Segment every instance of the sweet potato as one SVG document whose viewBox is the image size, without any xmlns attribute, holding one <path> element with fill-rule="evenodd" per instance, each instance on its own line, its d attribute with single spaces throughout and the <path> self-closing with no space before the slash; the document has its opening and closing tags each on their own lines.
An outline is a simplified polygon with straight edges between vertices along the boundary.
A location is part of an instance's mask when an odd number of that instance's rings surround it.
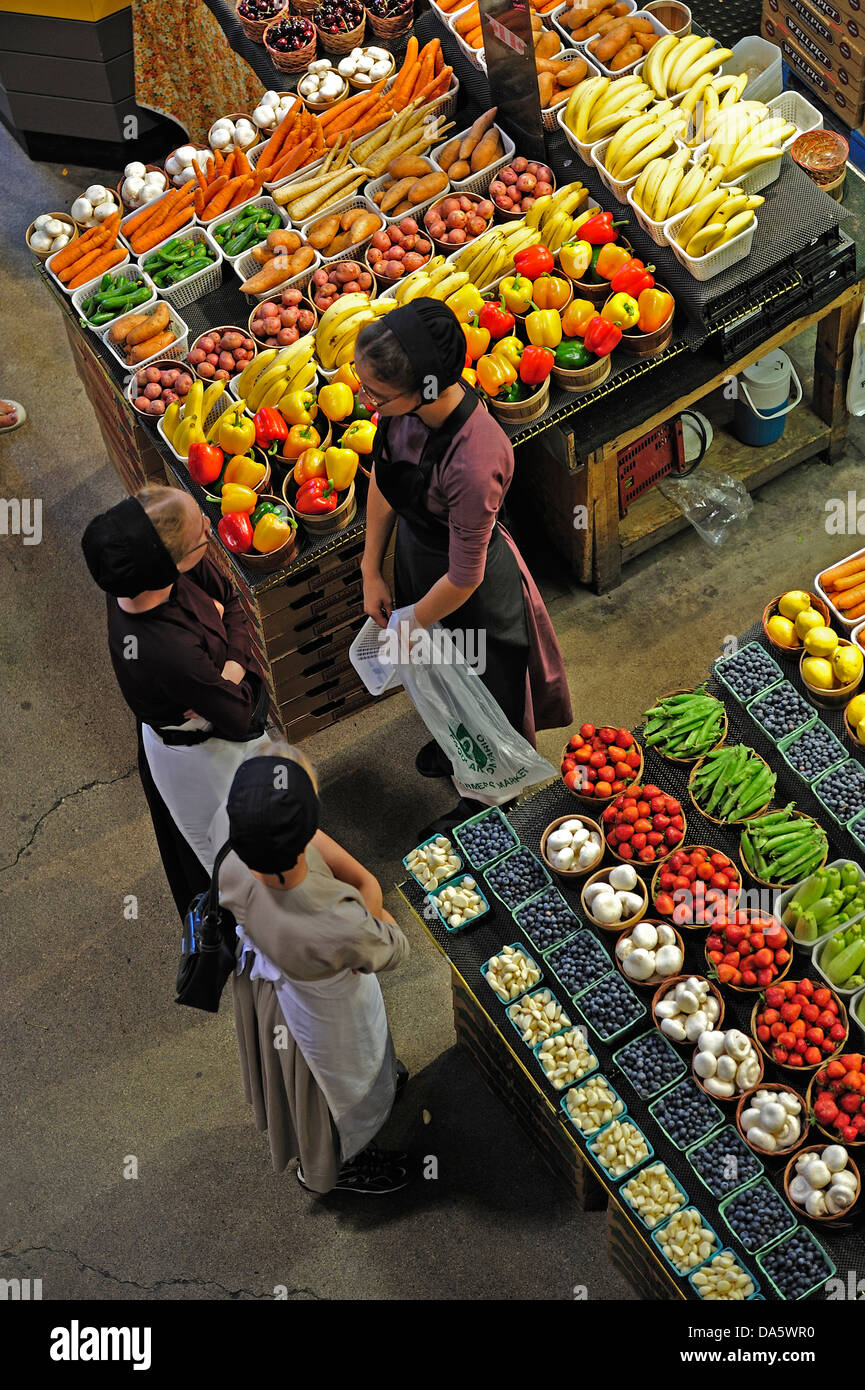
<svg viewBox="0 0 865 1390">
<path fill-rule="evenodd" d="M 310 265 L 316 254 L 311 247 L 305 247 L 288 256 L 281 254 L 274 257 L 259 271 L 241 284 L 242 293 L 259 294 L 274 288 L 298 273 Z"/>
<path fill-rule="evenodd" d="M 497 113 L 497 108 L 493 107 L 479 116 L 470 129 L 462 139 L 459 149 L 459 158 L 463 160 L 470 159 L 473 152 L 493 124 Z"/>
<path fill-rule="evenodd" d="M 125 336 L 125 341 L 127 348 L 137 345 L 155 336 L 163 334 L 169 328 L 170 318 L 170 312 L 167 304 L 159 303 L 151 315 L 146 316 L 143 322 L 133 327 Z"/>
<path fill-rule="evenodd" d="M 340 229 L 340 215 L 336 213 L 324 217 L 315 223 L 309 230 L 307 234 L 308 243 L 319 251 L 326 249 L 337 235 Z"/>
<path fill-rule="evenodd" d="M 362 209 L 358 209 L 360 216 L 353 220 L 350 226 L 352 242 L 358 242 L 373 234 L 381 225 L 381 220 L 373 212 Z"/>
<path fill-rule="evenodd" d="M 591 20 L 606 9 L 610 8 L 611 0 L 583 0 L 583 2 L 575 5 L 569 10 L 564 12 L 559 22 L 569 29 L 577 28 Z"/>
<path fill-rule="evenodd" d="M 607 66 L 623 46 L 629 42 L 631 34 L 630 22 L 626 20 L 614 27 L 600 39 L 589 45 L 589 51 Z"/>
<path fill-rule="evenodd" d="M 143 313 L 134 313 L 119 320 L 110 328 L 108 336 L 109 342 L 115 346 L 124 342 L 128 333 L 145 322 L 147 316 Z"/>
<path fill-rule="evenodd" d="M 302 244 L 299 235 L 294 231 L 287 229 L 277 229 L 269 233 L 266 242 L 266 247 L 271 253 L 282 252 L 292 253 L 298 250 Z"/>
<path fill-rule="evenodd" d="M 388 174 L 395 179 L 403 179 L 409 177 L 415 179 L 420 178 L 429 172 L 428 166 L 422 158 L 416 155 L 408 154 L 402 154 L 391 160 L 387 167 Z"/>
<path fill-rule="evenodd" d="M 535 45 L 535 57 L 550 58 L 560 51 L 562 46 L 560 37 L 554 31 L 545 31 L 539 38 Z"/>
<path fill-rule="evenodd" d="M 649 19 L 633 17 L 629 17 L 629 23 L 632 36 L 638 33 L 645 33 L 650 34 L 655 32 Z"/>
<path fill-rule="evenodd" d="M 451 166 L 460 156 L 461 137 L 457 136 L 451 139 L 445 144 L 440 153 L 437 161 L 442 169 L 449 171 Z"/>
<path fill-rule="evenodd" d="M 644 53 L 648 52 L 660 39 L 660 35 L 654 32 L 650 34 L 644 33 L 635 33 L 634 40 L 640 43 Z"/>
<path fill-rule="evenodd" d="M 498 130 L 494 129 L 488 132 L 474 149 L 470 159 L 471 172 L 476 173 L 483 170 L 502 154 L 502 148 L 500 136 Z"/>
<path fill-rule="evenodd" d="M 631 40 L 622 47 L 610 64 L 611 71 L 619 71 L 642 58 L 643 54 L 642 45 L 638 42 Z"/>
<path fill-rule="evenodd" d="M 452 180 L 462 180 L 468 178 L 471 173 L 471 167 L 469 161 L 460 159 L 452 163 L 448 171 L 449 178 Z"/>
<path fill-rule="evenodd" d="M 576 58 L 571 61 L 563 62 L 555 74 L 555 79 L 559 87 L 570 88 L 579 84 L 585 77 L 588 71 L 587 63 L 581 58 Z"/>
<path fill-rule="evenodd" d="M 538 88 L 541 108 L 548 107 L 551 103 L 555 87 L 555 79 L 552 73 L 541 71 L 538 74 Z"/>
<path fill-rule="evenodd" d="M 128 349 L 126 357 L 128 365 L 134 365 L 145 359 L 163 351 L 175 341 L 175 334 L 169 329 L 159 334 L 149 337 Z"/>
<path fill-rule="evenodd" d="M 383 213 L 388 214 L 406 198 L 415 181 L 413 177 L 407 177 L 392 182 L 383 192 L 383 196 L 379 205 Z M 446 184 L 447 177 L 443 175 Z"/>
<path fill-rule="evenodd" d="M 408 192 L 409 203 L 414 206 L 431 198 L 444 191 L 448 186 L 449 179 L 447 175 L 439 171 L 433 171 L 414 181 Z"/>
</svg>

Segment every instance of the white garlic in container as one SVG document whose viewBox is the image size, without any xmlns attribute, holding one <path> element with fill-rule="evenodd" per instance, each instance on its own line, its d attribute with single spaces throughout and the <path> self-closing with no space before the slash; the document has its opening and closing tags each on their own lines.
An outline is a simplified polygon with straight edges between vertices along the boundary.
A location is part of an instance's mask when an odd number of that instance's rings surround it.
<svg viewBox="0 0 865 1390">
<path fill-rule="evenodd" d="M 624 1103 L 617 1097 L 604 1076 L 598 1075 L 590 1078 L 583 1085 L 567 1090 L 565 1097 L 565 1105 L 570 1119 L 583 1134 L 590 1135 L 596 1132 L 625 1111 Z"/>
<path fill-rule="evenodd" d="M 532 1047 L 571 1026 L 571 1021 L 560 1004 L 548 989 L 542 989 L 526 996 L 507 1010 L 508 1016 L 518 1029 L 525 1044 Z"/>
<path fill-rule="evenodd" d="M 486 964 L 485 977 L 487 982 L 499 998 L 506 1002 L 510 1002 L 539 982 L 542 972 L 530 957 L 519 946 L 505 945 L 498 954 L 490 958 Z"/>
<path fill-rule="evenodd" d="M 455 854 L 450 840 L 443 835 L 439 835 L 424 845 L 412 851 L 405 861 L 406 867 L 420 884 L 429 889 L 434 889 L 460 871 L 462 864 L 460 858 Z"/>
</svg>

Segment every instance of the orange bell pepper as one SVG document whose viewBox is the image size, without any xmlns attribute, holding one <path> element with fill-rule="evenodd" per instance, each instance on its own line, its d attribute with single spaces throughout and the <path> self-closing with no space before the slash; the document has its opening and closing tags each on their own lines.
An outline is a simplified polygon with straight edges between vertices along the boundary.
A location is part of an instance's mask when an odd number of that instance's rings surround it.
<svg viewBox="0 0 865 1390">
<path fill-rule="evenodd" d="M 591 301 L 584 299 L 574 299 L 562 313 L 562 325 L 564 337 L 583 337 L 586 328 L 591 320 L 597 313 L 597 308 Z"/>
<path fill-rule="evenodd" d="M 298 457 L 293 470 L 293 478 L 299 485 L 313 477 L 326 477 L 325 453 L 316 447 L 311 447 L 304 450 Z"/>
<path fill-rule="evenodd" d="M 533 302 L 538 309 L 552 309 L 561 310 L 567 302 L 571 293 L 570 283 L 564 278 L 548 274 L 543 274 L 534 281 L 533 292 Z"/>
</svg>

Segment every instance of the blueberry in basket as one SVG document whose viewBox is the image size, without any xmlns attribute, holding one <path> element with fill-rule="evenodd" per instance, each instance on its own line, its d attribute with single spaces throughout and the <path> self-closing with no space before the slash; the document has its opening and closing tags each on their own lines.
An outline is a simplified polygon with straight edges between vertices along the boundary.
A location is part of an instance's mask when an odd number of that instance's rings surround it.
<svg viewBox="0 0 865 1390">
<path fill-rule="evenodd" d="M 757 1176 L 761 1166 L 759 1161 L 732 1126 L 727 1126 L 690 1155 L 690 1162 L 714 1195 L 720 1199 L 742 1184 Z"/>
<path fill-rule="evenodd" d="M 513 847 L 518 843 L 516 835 L 499 811 L 494 810 L 476 821 L 457 828 L 456 836 L 473 867 L 479 868 Z"/>
<path fill-rule="evenodd" d="M 800 775 L 807 780 L 813 780 L 846 755 L 844 748 L 825 726 L 819 723 L 798 736 L 785 751 L 787 759 Z"/>
<path fill-rule="evenodd" d="M 276 51 L 286 53 L 295 52 L 307 46 L 315 37 L 315 28 L 306 17 L 292 15 L 279 21 L 267 34 L 268 45 Z"/>
<path fill-rule="evenodd" d="M 611 959 L 605 950 L 589 931 L 580 931 L 572 939 L 551 952 L 547 957 L 548 964 L 555 973 L 565 989 L 572 995 L 576 995 L 602 978 L 611 969 Z"/>
<path fill-rule="evenodd" d="M 580 1011 L 602 1039 L 610 1038 L 622 1031 L 642 1015 L 644 1008 L 629 986 L 617 972 L 603 978 L 582 996 L 579 1001 Z"/>
<path fill-rule="evenodd" d="M 652 1105 L 652 1113 L 678 1147 L 684 1149 L 711 1131 L 719 1123 L 720 1113 L 717 1108 L 692 1080 L 687 1079 Z"/>
<path fill-rule="evenodd" d="M 824 1252 L 806 1229 L 799 1228 L 760 1259 L 762 1265 L 784 1298 L 788 1300 L 795 1300 L 802 1297 L 818 1284 L 824 1282 L 831 1272 Z"/>
<path fill-rule="evenodd" d="M 620 1050 L 616 1058 L 617 1064 L 642 1098 L 650 1097 L 674 1080 L 685 1071 L 685 1063 L 672 1049 L 661 1035 L 655 1031 L 633 1041 Z"/>
<path fill-rule="evenodd" d="M 755 719 L 773 739 L 777 740 L 793 732 L 806 723 L 813 716 L 813 709 L 800 693 L 787 681 L 758 699 L 750 708 L 750 712 Z"/>
<path fill-rule="evenodd" d="M 559 942 L 578 928 L 579 921 L 557 889 L 550 886 L 526 904 L 515 914 L 518 924 L 540 951 L 545 951 Z"/>
<path fill-rule="evenodd" d="M 817 794 L 839 821 L 845 822 L 865 806 L 865 774 L 859 764 L 851 760 L 827 774 L 817 789 Z"/>
<path fill-rule="evenodd" d="M 512 908 L 518 905 L 547 884 L 547 877 L 544 868 L 528 849 L 522 846 L 486 872 L 487 880 L 497 894 L 507 906 Z"/>
<path fill-rule="evenodd" d="M 721 662 L 717 668 L 719 674 L 739 699 L 746 700 L 756 695 L 778 678 L 778 668 L 762 648 L 756 645 L 748 645 L 735 655 Z"/>
<path fill-rule="evenodd" d="M 791 1210 L 767 1180 L 764 1179 L 735 1196 L 724 1209 L 725 1219 L 747 1250 L 756 1251 L 778 1237 L 792 1226 L 795 1219 Z"/>
</svg>

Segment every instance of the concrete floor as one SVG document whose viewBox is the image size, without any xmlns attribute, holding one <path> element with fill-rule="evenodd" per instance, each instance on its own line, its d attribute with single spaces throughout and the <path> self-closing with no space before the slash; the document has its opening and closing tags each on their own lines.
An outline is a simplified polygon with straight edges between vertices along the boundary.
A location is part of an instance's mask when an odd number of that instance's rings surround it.
<svg viewBox="0 0 865 1390">
<path fill-rule="evenodd" d="M 23 401 L 31 415 L 25 428 L 0 440 L 0 496 L 42 498 L 45 536 L 38 547 L 0 537 L 3 601 L 0 748 L 7 790 L 0 805 L 0 912 L 6 943 L 0 1028 L 4 1041 L 0 1154 L 3 1220 L 1 1277 L 42 1277 L 44 1298 L 270 1299 L 281 1285 L 291 1298 L 569 1299 L 579 1283 L 593 1300 L 634 1297 L 603 1254 L 603 1214 L 581 1214 L 454 1044 L 446 966 L 393 889 L 416 828 L 453 801 L 442 783 L 423 783 L 411 766 L 423 729 L 403 694 L 342 723 L 303 744 L 320 771 L 326 828 L 377 873 L 413 947 L 408 967 L 383 981 L 395 1042 L 414 1077 L 388 1136 L 439 1159 L 438 1176 L 386 1202 L 309 1201 L 288 1174 L 276 1177 L 242 1100 L 230 1007 L 212 1018 L 172 1006 L 179 933 L 136 772 L 133 727 L 109 669 L 103 604 L 80 558 L 79 537 L 89 517 L 123 495 L 66 345 L 59 313 L 31 271 L 22 231 L 38 212 L 63 207 L 93 178 L 90 171 L 31 164 L 0 129 L 2 181 L 18 195 L 0 204 L 0 234 L 7 249 L 3 305 L 5 347 L 0 392 Z M 716 553 L 689 530 L 628 566 L 622 586 L 602 599 L 572 585 L 564 574 L 536 568 L 563 647 L 577 714 L 629 725 L 660 689 L 699 680 L 727 634 L 744 630 L 772 594 L 809 583 L 815 571 L 844 551 L 823 529 L 824 500 L 858 486 L 865 434 L 854 425 L 850 454 L 831 471 L 814 461 L 761 490 L 748 525 Z M 541 750 L 555 760 L 563 738 L 555 730 L 540 735 Z M 137 920 L 123 915 L 129 894 L 137 899 Z"/>
</svg>

